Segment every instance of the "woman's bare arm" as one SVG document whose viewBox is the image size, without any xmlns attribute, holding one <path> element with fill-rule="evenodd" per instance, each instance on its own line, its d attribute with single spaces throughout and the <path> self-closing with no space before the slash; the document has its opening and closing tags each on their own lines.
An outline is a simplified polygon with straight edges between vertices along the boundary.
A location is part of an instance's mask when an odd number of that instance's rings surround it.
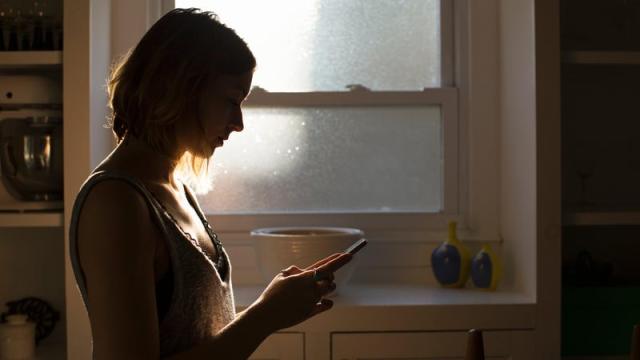
<svg viewBox="0 0 640 360">
<path fill-rule="evenodd" d="M 257 348 L 273 331 L 267 328 L 267 319 L 263 318 L 258 308 L 254 306 L 251 306 L 237 316 L 235 320 L 230 323 L 216 336 L 209 341 L 165 359 L 172 360 L 205 359 L 243 360 L 247 359 Z"/>
<path fill-rule="evenodd" d="M 86 279 L 93 343 L 93 351 L 96 359 L 158 359 L 159 337 L 155 298 L 154 262 L 155 244 L 154 237 L 158 233 L 151 222 L 150 213 L 143 197 L 136 192 L 130 185 L 118 180 L 105 180 L 94 187 L 84 203 L 78 224 L 78 248 L 80 263 Z"/>
</svg>

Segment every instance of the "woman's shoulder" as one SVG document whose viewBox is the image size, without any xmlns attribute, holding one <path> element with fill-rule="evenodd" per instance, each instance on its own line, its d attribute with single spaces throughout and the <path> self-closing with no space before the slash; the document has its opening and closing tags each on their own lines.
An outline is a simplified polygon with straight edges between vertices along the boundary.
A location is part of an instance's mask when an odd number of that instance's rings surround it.
<svg viewBox="0 0 640 360">
<path fill-rule="evenodd" d="M 141 173 L 138 169 L 130 165 L 125 162 L 117 161 L 113 159 L 106 159 L 91 171 L 88 177 L 91 177 L 101 173 L 116 175 L 132 179 L 136 179 L 140 178 Z"/>
<path fill-rule="evenodd" d="M 105 178 L 92 184 L 86 192 L 78 210 L 77 217 L 78 240 L 85 246 L 85 251 L 91 251 L 92 246 L 87 247 L 87 242 L 79 240 L 83 238 L 96 246 L 94 250 L 96 255 L 105 250 L 104 246 L 119 248 L 128 248 L 133 247 L 141 250 L 155 245 L 151 235 L 155 234 L 155 229 L 152 218 L 153 214 L 144 195 L 129 183 L 113 178 Z"/>
<path fill-rule="evenodd" d="M 91 171 L 86 180 L 85 184 L 92 180 L 91 188 L 97 187 L 99 182 L 101 189 L 100 193 L 108 198 L 111 194 L 117 196 L 124 192 L 131 193 L 133 190 L 144 197 L 145 190 L 154 184 L 145 177 L 144 172 L 132 165 L 122 161 L 118 161 L 112 158 L 107 158 Z M 108 185 L 102 185 L 103 183 Z"/>
<path fill-rule="evenodd" d="M 158 214 L 150 193 L 150 184 L 140 178 L 138 172 L 125 164 L 108 158 L 100 164 L 90 173 L 83 186 L 77 199 L 77 220 L 82 228 L 98 228 L 107 223 L 111 230 L 115 232 L 129 232 L 133 231 L 146 233 L 157 232 L 154 219 Z"/>
<path fill-rule="evenodd" d="M 111 222 L 115 227 L 119 224 L 126 224 L 130 218 L 136 219 L 141 222 L 140 225 L 145 225 L 142 219 L 149 218 L 150 212 L 144 194 L 131 183 L 124 181 L 120 178 L 109 177 L 105 177 L 100 179 L 95 179 L 90 183 L 85 183 L 83 199 L 77 199 L 81 202 L 79 210 L 79 221 L 82 223 L 89 223 L 93 226 L 97 223 L 105 220 Z"/>
<path fill-rule="evenodd" d="M 91 172 L 85 181 L 81 190 L 81 199 L 77 199 L 80 203 L 80 209 L 83 214 L 91 213 L 95 216 L 88 217 L 91 219 L 97 219 L 107 215 L 109 219 L 120 218 L 126 219 L 131 216 L 149 215 L 146 196 L 144 191 L 144 187 L 131 170 L 114 162 L 104 161 Z"/>
</svg>

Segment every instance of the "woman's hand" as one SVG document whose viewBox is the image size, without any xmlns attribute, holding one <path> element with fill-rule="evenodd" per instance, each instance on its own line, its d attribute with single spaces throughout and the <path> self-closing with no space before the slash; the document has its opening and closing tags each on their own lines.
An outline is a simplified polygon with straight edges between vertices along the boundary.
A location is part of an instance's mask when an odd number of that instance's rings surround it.
<svg viewBox="0 0 640 360">
<path fill-rule="evenodd" d="M 272 332 L 293 326 L 331 308 L 334 302 L 322 297 L 335 290 L 334 277 L 333 273 L 351 260 L 352 255 L 343 253 L 336 253 L 315 263 L 307 268 L 301 269 L 296 266 L 291 266 L 276 275 L 261 295 L 254 305 L 261 314 L 263 320 Z M 316 271 L 323 280 L 313 279 Z"/>
</svg>

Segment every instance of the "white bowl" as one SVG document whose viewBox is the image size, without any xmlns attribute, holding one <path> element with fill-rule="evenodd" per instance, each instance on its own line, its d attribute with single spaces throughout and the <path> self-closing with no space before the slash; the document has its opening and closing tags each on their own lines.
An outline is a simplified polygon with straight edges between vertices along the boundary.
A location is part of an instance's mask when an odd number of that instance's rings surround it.
<svg viewBox="0 0 640 360">
<path fill-rule="evenodd" d="M 303 269 L 330 255 L 343 252 L 354 243 L 365 236 L 362 230 L 351 228 L 329 227 L 272 227 L 252 230 L 251 235 L 256 244 L 258 265 L 266 282 L 270 282 L 280 271 L 294 265 Z M 354 256 L 350 262 L 338 270 L 334 274 L 337 287 L 333 294 L 337 293 L 350 279 L 357 264 L 357 256 Z"/>
</svg>

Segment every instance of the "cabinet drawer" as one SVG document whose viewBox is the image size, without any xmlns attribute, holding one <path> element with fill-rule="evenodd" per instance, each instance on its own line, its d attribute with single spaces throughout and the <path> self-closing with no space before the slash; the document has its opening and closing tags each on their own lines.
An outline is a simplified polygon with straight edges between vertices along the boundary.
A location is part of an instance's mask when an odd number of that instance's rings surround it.
<svg viewBox="0 0 640 360">
<path fill-rule="evenodd" d="M 251 360 L 300 360 L 304 359 L 304 333 L 276 333 L 269 336 L 256 350 L 250 357 Z"/>
<path fill-rule="evenodd" d="M 467 332 L 405 332 L 383 333 L 335 333 L 331 335 L 332 347 L 332 360 L 354 360 L 358 359 L 377 360 L 434 360 L 438 359 L 455 360 L 463 360 L 466 350 Z M 486 358 L 498 360 L 533 360 L 533 331 L 484 331 L 483 335 Z"/>
</svg>

